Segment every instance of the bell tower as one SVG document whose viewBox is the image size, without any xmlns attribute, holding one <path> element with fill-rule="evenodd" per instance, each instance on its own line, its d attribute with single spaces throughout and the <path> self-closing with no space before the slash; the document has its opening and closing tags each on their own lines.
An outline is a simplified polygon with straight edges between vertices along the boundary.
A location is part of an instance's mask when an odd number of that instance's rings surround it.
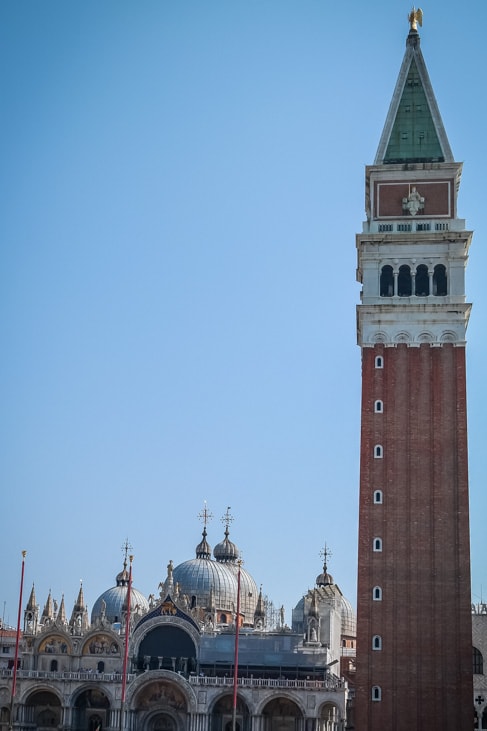
<svg viewBox="0 0 487 731">
<path fill-rule="evenodd" d="M 469 731 L 472 727 L 472 643 L 471 632 L 465 354 L 466 332 L 471 306 L 465 298 L 465 271 L 472 234 L 457 214 L 457 199 L 463 164 L 454 161 L 420 47 L 421 10 L 412 10 L 406 50 L 374 164 L 366 167 L 366 221 L 356 239 L 358 260 L 357 279 L 362 284 L 361 301 L 357 308 L 357 335 L 362 354 L 362 380 L 357 628 L 356 731 Z"/>
</svg>

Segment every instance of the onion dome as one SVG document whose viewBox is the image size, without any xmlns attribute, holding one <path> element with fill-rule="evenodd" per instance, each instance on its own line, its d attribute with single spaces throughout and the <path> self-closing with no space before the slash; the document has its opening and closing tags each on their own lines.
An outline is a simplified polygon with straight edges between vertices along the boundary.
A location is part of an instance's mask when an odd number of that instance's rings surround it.
<svg viewBox="0 0 487 731">
<path fill-rule="evenodd" d="M 327 572 L 326 567 L 326 563 L 324 566 L 323 572 L 317 576 L 316 581 L 316 585 L 319 587 L 330 586 L 334 584 L 333 576 Z"/>
<path fill-rule="evenodd" d="M 334 583 L 332 575 L 327 572 L 327 559 L 331 554 L 331 553 L 325 543 L 322 555 L 324 556 L 323 570 L 322 573 L 317 576 L 316 581 L 316 585 L 319 587 L 332 586 Z"/>
<path fill-rule="evenodd" d="M 122 622 L 123 613 L 127 606 L 127 599 L 129 579 L 129 573 L 127 570 L 127 562 L 125 559 L 122 571 L 116 575 L 116 586 L 105 591 L 94 603 L 91 615 L 91 623 L 94 624 L 99 620 L 104 619 L 110 624 Z M 143 594 L 135 589 L 132 583 L 130 599 L 131 611 L 138 609 L 139 613 L 145 613 L 149 608 L 149 603 Z"/>
<path fill-rule="evenodd" d="M 206 539 L 207 535 L 206 527 L 205 525 L 202 535 L 202 541 L 197 545 L 196 550 L 196 559 L 211 559 L 211 547 Z"/>
<path fill-rule="evenodd" d="M 216 545 L 214 549 L 213 554 L 216 560 L 223 563 L 235 563 L 239 557 L 239 551 L 235 543 L 229 540 L 229 531 L 227 525 L 225 532 L 224 540 Z"/>
</svg>

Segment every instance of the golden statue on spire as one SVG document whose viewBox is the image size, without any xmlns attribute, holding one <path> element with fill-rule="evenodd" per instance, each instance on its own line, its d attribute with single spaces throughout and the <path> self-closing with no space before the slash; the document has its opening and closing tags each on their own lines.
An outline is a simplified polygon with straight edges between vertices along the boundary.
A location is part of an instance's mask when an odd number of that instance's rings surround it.
<svg viewBox="0 0 487 731">
<path fill-rule="evenodd" d="M 410 30 L 417 31 L 417 24 L 422 27 L 423 12 L 422 12 L 421 8 L 415 9 L 414 5 L 412 9 L 408 16 L 408 20 L 410 24 Z"/>
</svg>

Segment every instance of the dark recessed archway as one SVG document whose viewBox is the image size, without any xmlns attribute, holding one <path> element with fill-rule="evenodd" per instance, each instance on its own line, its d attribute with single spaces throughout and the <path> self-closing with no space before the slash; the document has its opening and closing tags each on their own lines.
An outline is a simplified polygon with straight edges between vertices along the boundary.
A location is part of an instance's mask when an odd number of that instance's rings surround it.
<svg viewBox="0 0 487 731">
<path fill-rule="evenodd" d="M 211 712 L 211 731 L 232 731 L 233 725 L 233 694 L 226 694 L 217 700 Z M 247 705 L 243 699 L 237 695 L 236 716 L 236 731 L 249 731 L 251 724 L 251 716 Z"/>
<path fill-rule="evenodd" d="M 110 702 L 107 696 L 100 690 L 93 688 L 82 691 L 76 698 L 73 711 L 73 731 L 102 731 L 110 726 Z"/>
<path fill-rule="evenodd" d="M 302 713 L 297 704 L 287 698 L 281 697 L 271 700 L 264 708 L 262 714 L 264 718 L 264 731 L 295 731 L 298 725 L 298 720 L 302 717 Z"/>
<path fill-rule="evenodd" d="M 49 728 L 57 728 L 61 723 L 62 710 L 59 698 L 53 693 L 47 690 L 39 690 L 31 694 L 27 699 L 25 704 L 26 708 L 26 721 L 30 724 L 34 724 L 38 727 Z"/>
<path fill-rule="evenodd" d="M 165 669 L 186 674 L 196 669 L 196 647 L 190 635 L 179 627 L 171 625 L 164 625 L 153 628 L 143 639 L 139 647 L 137 662 L 138 670 L 149 669 Z"/>
</svg>

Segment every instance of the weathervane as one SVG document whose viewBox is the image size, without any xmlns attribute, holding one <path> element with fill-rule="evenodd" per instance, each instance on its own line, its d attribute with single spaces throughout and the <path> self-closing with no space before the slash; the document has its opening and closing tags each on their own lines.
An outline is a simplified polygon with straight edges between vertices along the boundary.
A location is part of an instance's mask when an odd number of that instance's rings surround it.
<svg viewBox="0 0 487 731">
<path fill-rule="evenodd" d="M 414 5 L 411 11 L 408 16 L 408 20 L 410 24 L 410 30 L 417 31 L 417 26 L 418 22 L 421 27 L 422 27 L 423 12 L 422 12 L 421 8 L 415 9 Z"/>
<path fill-rule="evenodd" d="M 222 516 L 221 521 L 225 526 L 226 530 L 225 532 L 228 533 L 229 529 L 229 525 L 234 519 L 230 512 L 230 506 L 228 506 L 225 514 Z"/>
</svg>

